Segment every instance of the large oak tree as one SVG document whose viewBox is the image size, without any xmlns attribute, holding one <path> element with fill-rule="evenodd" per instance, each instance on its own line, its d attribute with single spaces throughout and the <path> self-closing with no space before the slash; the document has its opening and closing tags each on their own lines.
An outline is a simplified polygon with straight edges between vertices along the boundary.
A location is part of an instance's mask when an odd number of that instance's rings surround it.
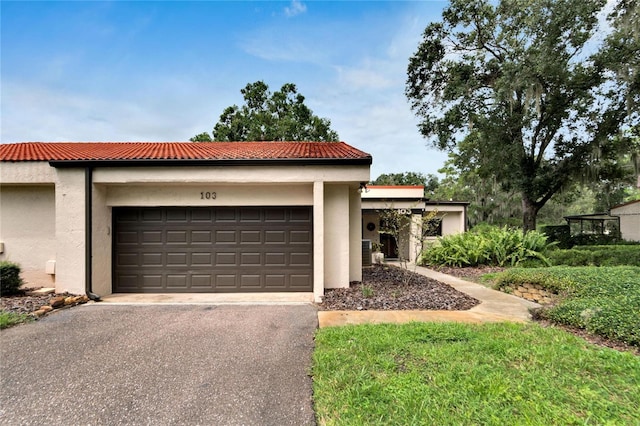
<svg viewBox="0 0 640 426">
<path fill-rule="evenodd" d="M 303 95 L 299 94 L 295 85 L 291 83 L 284 84 L 280 90 L 273 93 L 269 91 L 268 85 L 261 81 L 247 84 L 241 91 L 245 102 L 242 106 L 233 105 L 225 108 L 213 130 L 213 139 L 207 132 L 196 135 L 190 139 L 195 142 L 227 141 L 338 141 L 338 135 L 336 131 L 332 130 L 330 120 L 314 115 L 311 109 L 304 104 L 305 99 Z"/>
<path fill-rule="evenodd" d="M 640 36 L 637 0 L 620 0 L 609 20 L 608 33 L 604 34 L 603 20 L 598 19 L 605 6 L 605 0 L 502 0 L 497 3 L 484 0 L 452 0 L 442 15 L 442 21 L 427 25 L 417 51 L 409 60 L 406 94 L 420 120 L 419 131 L 437 147 L 467 159 L 481 179 L 495 178 L 505 189 L 521 193 L 524 231 L 535 229 L 537 213 L 554 194 L 588 174 L 597 179 L 597 173 L 589 173 L 605 155 L 616 155 L 630 149 L 634 131 L 638 129 L 640 97 Z"/>
</svg>

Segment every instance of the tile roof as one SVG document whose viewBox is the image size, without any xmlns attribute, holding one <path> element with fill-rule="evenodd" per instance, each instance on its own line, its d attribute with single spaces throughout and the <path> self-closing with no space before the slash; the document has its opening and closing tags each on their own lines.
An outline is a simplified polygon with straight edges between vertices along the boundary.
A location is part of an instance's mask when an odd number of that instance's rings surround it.
<svg viewBox="0 0 640 426">
<path fill-rule="evenodd" d="M 350 146 L 343 142 L 220 142 L 204 143 L 182 142 L 27 142 L 29 143 L 0 144 L 0 161 L 72 161 L 76 162 L 89 161 L 102 161 L 190 160 L 218 161 L 231 160 L 356 160 L 371 164 L 371 155 Z"/>
</svg>

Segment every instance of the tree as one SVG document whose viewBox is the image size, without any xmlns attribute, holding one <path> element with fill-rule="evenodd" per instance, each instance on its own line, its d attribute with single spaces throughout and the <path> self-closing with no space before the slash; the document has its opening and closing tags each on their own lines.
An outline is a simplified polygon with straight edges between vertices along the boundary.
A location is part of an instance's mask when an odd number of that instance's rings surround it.
<svg viewBox="0 0 640 426">
<path fill-rule="evenodd" d="M 206 132 L 203 132 L 191 138 L 190 139 L 191 142 L 212 142 L 213 140 L 210 134 Z"/>
<path fill-rule="evenodd" d="M 305 97 L 298 93 L 295 84 L 290 83 L 284 84 L 280 90 L 272 93 L 263 81 L 248 84 L 241 92 L 246 103 L 242 106 L 232 105 L 224 110 L 213 130 L 213 140 L 219 141 L 339 141 L 338 133 L 330 128 L 330 120 L 318 117 L 304 103 Z M 190 139 L 193 141 L 210 141 L 211 137 L 205 132 Z"/>
<path fill-rule="evenodd" d="M 505 191 L 517 191 L 521 198 L 524 231 L 535 229 L 537 213 L 555 194 L 584 177 L 585 172 L 603 158 L 598 153 L 613 153 L 610 147 L 615 136 L 622 138 L 617 149 L 622 149 L 630 141 L 623 131 L 638 126 L 640 100 L 639 57 L 638 11 L 636 0 L 621 0 L 610 18 L 612 29 L 603 43 L 598 44 L 593 36 L 598 28 L 598 16 L 605 4 L 605 0 L 502 0 L 497 5 L 487 0 L 452 0 L 442 15 L 442 21 L 428 25 L 416 52 L 409 60 L 406 94 L 414 111 L 421 120 L 418 126 L 421 133 L 437 147 L 470 159 L 479 179 L 495 178 Z"/>
</svg>

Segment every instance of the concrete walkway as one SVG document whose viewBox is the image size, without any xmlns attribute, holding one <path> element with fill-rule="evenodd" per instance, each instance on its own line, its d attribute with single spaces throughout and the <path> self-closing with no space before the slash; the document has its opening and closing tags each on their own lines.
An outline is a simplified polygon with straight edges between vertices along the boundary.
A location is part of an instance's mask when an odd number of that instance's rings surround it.
<svg viewBox="0 0 640 426">
<path fill-rule="evenodd" d="M 451 321 L 473 323 L 511 321 L 516 322 L 525 322 L 531 319 L 529 308 L 541 307 L 539 304 L 467 281 L 423 267 L 416 267 L 415 272 L 446 284 L 481 301 L 479 305 L 467 311 L 322 311 L 318 312 L 319 327 L 338 326 L 350 324 L 377 323 L 401 323 L 415 321 L 427 322 L 434 321 L 438 322 Z M 414 265 L 410 265 L 409 269 L 413 269 Z"/>
</svg>

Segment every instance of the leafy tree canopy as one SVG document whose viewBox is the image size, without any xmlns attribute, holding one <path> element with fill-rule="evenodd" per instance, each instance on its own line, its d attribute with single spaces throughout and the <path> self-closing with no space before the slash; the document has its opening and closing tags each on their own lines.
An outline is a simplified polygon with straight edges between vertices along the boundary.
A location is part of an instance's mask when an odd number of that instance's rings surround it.
<svg viewBox="0 0 640 426">
<path fill-rule="evenodd" d="M 428 25 L 416 52 L 409 60 L 406 94 L 420 120 L 419 131 L 436 146 L 453 153 L 482 179 L 494 178 L 505 191 L 518 191 L 522 201 L 524 231 L 535 229 L 537 213 L 553 195 L 580 179 L 602 160 L 613 158 L 631 149 L 632 139 L 630 135 L 638 126 L 640 110 L 640 33 L 637 23 L 640 19 L 636 0 L 620 0 L 609 18 L 610 30 L 602 43 L 593 36 L 600 30 L 598 17 L 605 5 L 605 0 L 502 0 L 498 3 L 482 0 L 453 0 L 443 12 L 442 21 Z"/>
<path fill-rule="evenodd" d="M 338 141 L 339 137 L 336 131 L 332 130 L 330 120 L 314 115 L 311 109 L 304 104 L 305 97 L 298 93 L 295 84 L 290 83 L 284 84 L 280 90 L 272 93 L 263 81 L 248 84 L 241 92 L 245 101 L 243 106 L 232 105 L 224 110 L 213 130 L 213 138 L 206 132 L 195 136 L 190 140 L 195 142 L 212 141 Z"/>
</svg>

